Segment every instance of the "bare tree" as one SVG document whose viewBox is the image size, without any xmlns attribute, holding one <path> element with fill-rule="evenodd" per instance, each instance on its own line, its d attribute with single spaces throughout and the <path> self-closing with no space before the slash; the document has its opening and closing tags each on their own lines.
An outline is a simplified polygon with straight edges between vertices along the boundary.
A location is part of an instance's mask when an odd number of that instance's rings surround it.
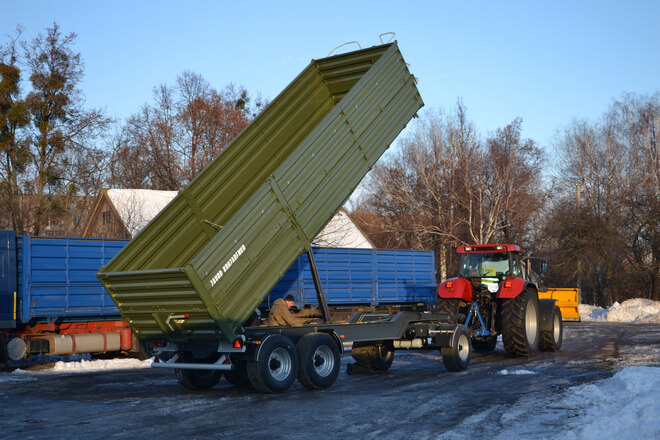
<svg viewBox="0 0 660 440">
<path fill-rule="evenodd" d="M 375 239 L 377 245 L 433 249 L 436 253 L 439 276 L 444 279 L 454 266 L 452 247 L 454 243 L 487 243 L 497 238 L 520 239 L 529 231 L 531 217 L 544 203 L 544 192 L 540 187 L 540 172 L 543 156 L 532 140 L 521 139 L 521 121 L 517 119 L 483 143 L 479 139 L 475 127 L 468 119 L 464 106 L 459 102 L 454 112 L 449 115 L 438 112 L 428 113 L 416 126 L 412 134 L 403 140 L 396 152 L 373 168 L 367 186 L 369 195 L 354 215 L 361 226 L 379 237 L 386 237 L 385 243 Z"/>
<path fill-rule="evenodd" d="M 247 125 L 251 119 L 250 99 L 246 91 L 229 85 L 220 93 L 213 89 L 201 75 L 186 71 L 177 77 L 176 87 L 162 85 L 154 90 L 154 105 L 144 105 L 140 111 L 128 119 L 113 147 L 113 164 L 111 185 L 127 187 L 127 182 L 134 182 L 132 187 L 171 190 L 178 189 L 189 182 L 233 140 Z"/>
</svg>

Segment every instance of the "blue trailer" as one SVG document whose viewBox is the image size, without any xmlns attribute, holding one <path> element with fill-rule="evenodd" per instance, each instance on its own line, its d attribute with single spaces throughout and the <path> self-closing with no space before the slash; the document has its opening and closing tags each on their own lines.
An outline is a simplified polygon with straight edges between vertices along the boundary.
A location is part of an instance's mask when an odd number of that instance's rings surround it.
<svg viewBox="0 0 660 440">
<path fill-rule="evenodd" d="M 348 312 L 359 310 L 375 310 L 392 311 L 396 309 L 428 309 L 434 304 L 436 292 L 434 256 L 433 251 L 423 251 L 376 249 L 313 248 L 314 257 L 327 303 L 334 319 L 339 319 L 343 309 Z M 289 269 L 271 291 L 260 307 L 268 309 L 275 300 L 290 294 L 302 305 L 319 306 L 311 268 L 307 254 L 302 254 Z"/>
<path fill-rule="evenodd" d="M 139 347 L 126 322 L 122 320 L 115 304 L 94 274 L 126 245 L 127 240 L 16 236 L 12 231 L 0 231 L 0 363 L 24 358 L 32 354 L 41 353 L 62 355 L 86 352 L 137 352 Z M 338 318 L 357 310 L 422 310 L 435 300 L 434 256 L 432 251 L 329 248 L 314 248 L 315 259 L 331 313 Z M 275 300 L 291 293 L 302 306 L 317 306 L 317 298 L 307 254 L 303 254 L 293 264 L 259 307 L 264 317 Z"/>
<path fill-rule="evenodd" d="M 92 352 L 97 353 L 128 351 L 135 351 L 138 346 L 133 339 L 129 326 L 121 319 L 118 309 L 95 276 L 98 268 L 107 263 L 125 244 L 127 240 L 37 237 L 17 236 L 11 231 L 0 231 L 0 335 L 0 363 L 7 363 L 8 359 L 19 360 L 36 353 L 45 353 L 51 355 L 63 355 Z"/>
</svg>

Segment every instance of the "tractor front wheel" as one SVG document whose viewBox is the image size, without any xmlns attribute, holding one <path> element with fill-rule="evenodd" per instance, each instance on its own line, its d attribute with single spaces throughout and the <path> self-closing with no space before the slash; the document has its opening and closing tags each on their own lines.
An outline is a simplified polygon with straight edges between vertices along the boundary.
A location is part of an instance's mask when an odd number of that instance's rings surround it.
<svg viewBox="0 0 660 440">
<path fill-rule="evenodd" d="M 554 352 L 559 351 L 563 340 L 563 325 L 561 312 L 558 306 L 554 306 L 553 308 L 551 321 L 552 327 L 550 331 L 541 331 L 540 337 L 539 350 L 547 352 Z"/>
</svg>

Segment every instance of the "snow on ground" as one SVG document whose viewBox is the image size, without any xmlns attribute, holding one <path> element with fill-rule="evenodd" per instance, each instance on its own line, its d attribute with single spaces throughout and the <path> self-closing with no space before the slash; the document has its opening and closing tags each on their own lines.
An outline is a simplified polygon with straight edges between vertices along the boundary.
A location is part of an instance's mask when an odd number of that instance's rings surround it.
<svg viewBox="0 0 660 440">
<path fill-rule="evenodd" d="M 621 303 L 616 302 L 610 307 L 606 309 L 590 305 L 580 304 L 579 308 L 581 320 L 586 321 L 600 321 L 619 322 L 642 323 L 649 323 L 660 324 L 660 302 L 639 298 L 627 300 Z"/>
<path fill-rule="evenodd" d="M 657 393 L 660 388 L 660 368 L 648 367 L 627 367 L 610 378 L 596 383 L 569 388 L 556 404 L 569 415 L 577 414 L 581 416 L 577 422 L 566 419 L 569 429 L 555 438 L 565 440 L 615 438 L 619 439 L 660 438 L 660 400 Z"/>
<path fill-rule="evenodd" d="M 537 394 L 524 397 L 511 406 L 492 405 L 471 415 L 450 431 L 438 436 L 442 440 L 464 440 L 468 438 L 488 438 L 494 440 L 506 440 L 514 438 L 538 438 L 560 440 L 600 440 L 605 439 L 630 440 L 660 438 L 660 399 L 656 398 L 660 384 L 660 367 L 634 366 L 623 369 L 610 378 L 594 383 L 570 387 L 542 398 Z"/>
<path fill-rule="evenodd" d="M 498 372 L 498 374 L 503 375 L 530 375 L 537 374 L 536 372 L 524 369 L 512 370 L 503 369 Z"/>
<path fill-rule="evenodd" d="M 8 374 L 0 374 L 0 383 L 4 381 L 11 381 L 15 379 L 19 376 L 28 376 L 48 374 L 85 372 L 93 372 L 111 370 L 149 368 L 153 360 L 150 359 L 143 361 L 136 359 L 119 359 L 97 360 L 88 360 L 82 359 L 78 361 L 65 361 L 59 360 L 50 368 L 45 369 L 41 368 L 35 369 L 17 369 Z"/>
</svg>

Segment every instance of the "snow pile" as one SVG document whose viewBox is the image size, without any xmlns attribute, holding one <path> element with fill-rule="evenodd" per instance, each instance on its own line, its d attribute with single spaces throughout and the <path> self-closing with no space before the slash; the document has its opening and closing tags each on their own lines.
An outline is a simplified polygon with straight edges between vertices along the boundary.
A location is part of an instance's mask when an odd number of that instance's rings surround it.
<svg viewBox="0 0 660 440">
<path fill-rule="evenodd" d="M 107 360 L 95 360 L 89 361 L 83 360 L 79 362 L 68 362 L 58 361 L 53 368 L 54 371 L 97 371 L 106 370 L 127 369 L 148 368 L 151 366 L 152 360 L 151 359 L 143 361 L 136 359 L 111 359 Z"/>
<path fill-rule="evenodd" d="M 524 369 L 512 370 L 503 369 L 498 372 L 498 374 L 503 375 L 531 375 L 536 374 L 536 372 Z"/>
<path fill-rule="evenodd" d="M 645 299 L 638 298 L 627 300 L 621 303 L 615 302 L 610 308 L 606 309 L 594 306 L 581 304 L 579 306 L 580 316 L 582 321 L 600 321 L 619 322 L 642 323 L 651 323 L 660 324 L 660 302 L 653 301 Z"/>
<path fill-rule="evenodd" d="M 595 383 L 571 388 L 564 399 L 558 406 L 573 416 L 580 415 L 579 420 L 570 424 L 577 425 L 555 437 L 562 440 L 615 438 L 619 439 L 660 438 L 660 400 L 657 395 L 657 391 L 660 387 L 660 368 L 636 366 L 623 369 L 610 379 Z"/>
<path fill-rule="evenodd" d="M 109 370 L 133 369 L 148 368 L 151 366 L 152 360 L 150 359 L 143 361 L 136 359 L 119 359 L 97 360 L 83 360 L 77 361 L 57 361 L 52 368 L 48 369 L 30 370 L 16 370 L 11 374 L 38 374 L 64 372 L 91 372 Z"/>
</svg>

